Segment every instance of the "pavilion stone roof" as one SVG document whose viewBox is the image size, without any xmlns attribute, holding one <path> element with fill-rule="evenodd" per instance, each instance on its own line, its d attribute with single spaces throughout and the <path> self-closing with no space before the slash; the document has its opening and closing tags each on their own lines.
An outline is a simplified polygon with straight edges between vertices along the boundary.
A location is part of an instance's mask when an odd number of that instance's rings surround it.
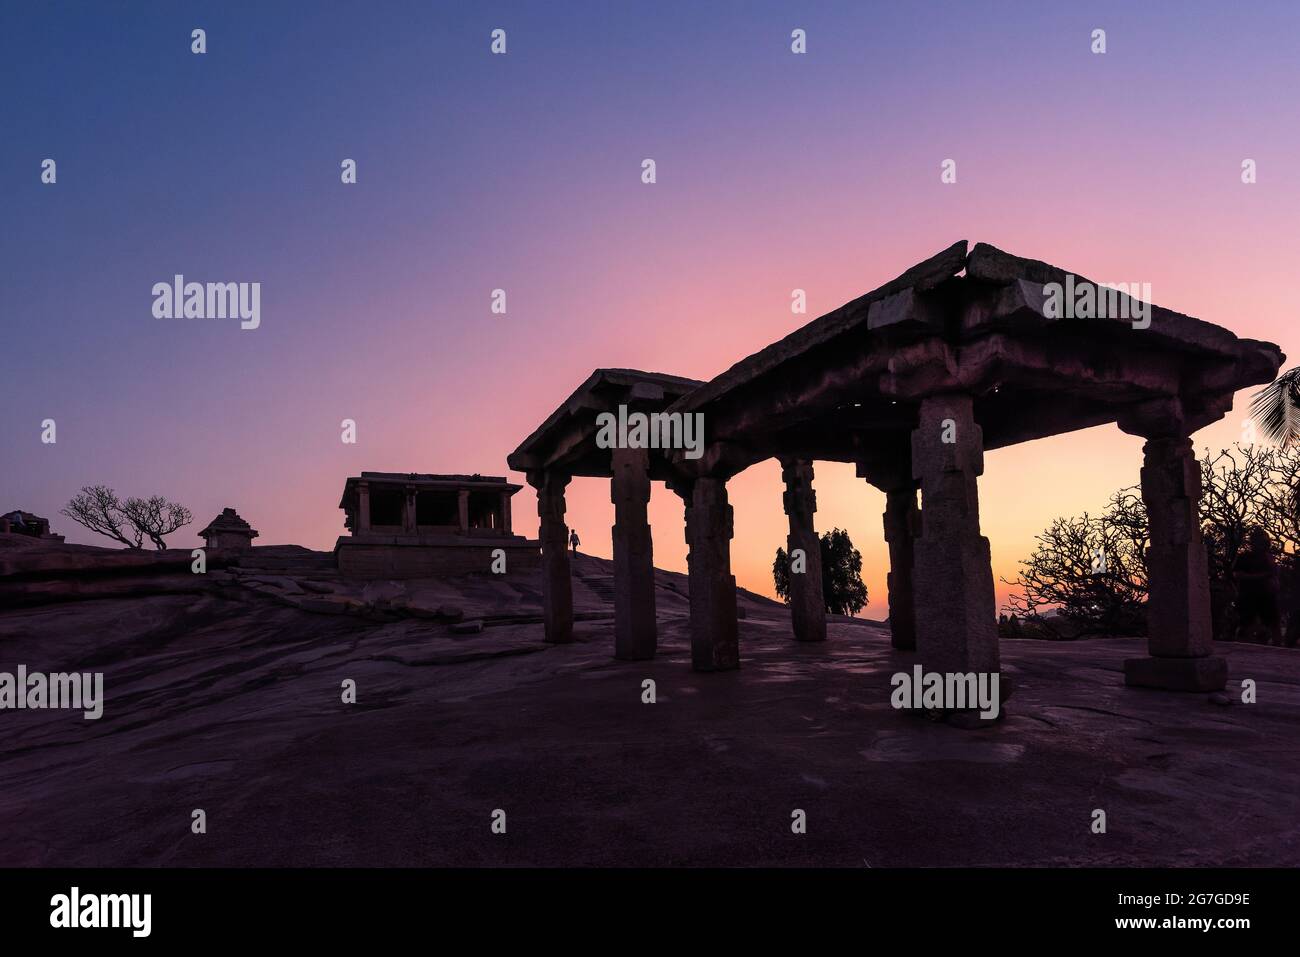
<svg viewBox="0 0 1300 957">
<path fill-rule="evenodd" d="M 1124 332 L 1129 320 L 1113 319 L 1058 320 L 1043 316 L 1043 286 L 1049 283 L 1065 283 L 1070 271 L 1044 262 L 1018 257 L 981 242 L 968 253 L 965 239 L 914 266 L 895 279 L 806 324 L 775 343 L 742 360 L 672 406 L 673 412 L 698 409 L 823 344 L 855 331 L 877 332 L 902 323 L 960 344 L 1019 320 L 1022 329 L 1026 320 L 1035 325 L 1086 323 L 1109 325 L 1109 332 Z M 1238 337 L 1227 329 L 1153 304 L 1150 329 L 1129 331 L 1145 334 L 1160 347 L 1198 352 L 1246 361 L 1252 373 L 1262 370 L 1276 353 L 1279 363 L 1284 358 L 1275 344 Z M 916 310 L 917 294 L 932 291 L 963 275 L 969 284 L 1002 287 L 992 309 L 961 316 L 956 329 L 942 309 Z M 1073 272 L 1075 285 L 1092 281 Z"/>
<path fill-rule="evenodd" d="M 523 486 L 511 482 L 504 476 L 473 474 L 362 471 L 360 475 L 347 477 L 341 499 L 338 507 L 344 509 L 356 508 L 357 486 L 359 482 L 388 483 L 416 486 L 428 490 L 459 489 L 518 492 Z"/>
<path fill-rule="evenodd" d="M 798 329 L 674 402 L 667 412 L 704 411 L 706 439 L 738 468 L 776 454 L 860 462 L 877 448 L 890 457 L 904 454 L 922 397 L 952 390 L 973 395 L 988 449 L 1122 419 L 1128 409 L 1155 401 L 1173 402 L 1189 422 L 1212 421 L 1226 411 L 1236 390 L 1272 380 L 1285 357 L 1275 344 L 1238 337 L 1224 328 L 1153 304 L 1147 329 L 1120 318 L 1057 318 L 1046 316 L 1045 283 L 1066 283 L 1070 271 L 979 244 L 969 251 L 963 240 L 911 268 L 897 278 Z M 1091 281 L 1075 272 L 1074 286 Z"/>
<path fill-rule="evenodd" d="M 232 532 L 247 534 L 250 538 L 258 536 L 258 532 L 250 527 L 248 522 L 238 515 L 235 509 L 230 507 L 223 509 L 222 513 L 212 520 L 205 528 L 198 532 L 199 538 L 220 533 L 228 533 Z"/>
<path fill-rule="evenodd" d="M 1133 432 L 1140 421 L 1177 420 L 1193 430 L 1226 414 L 1237 390 L 1272 380 L 1285 357 L 1275 344 L 1236 336 L 1228 329 L 1152 304 L 1147 326 L 1137 329 L 1130 318 L 1058 318 L 1047 315 L 1046 284 L 1090 284 L 1090 279 L 1044 262 L 1018 257 L 981 242 L 970 249 L 963 239 L 883 285 L 810 322 L 706 382 L 627 369 L 598 369 L 507 458 L 512 470 L 553 469 L 576 475 L 609 476 L 609 452 L 595 449 L 596 415 L 625 403 L 647 411 L 703 412 L 707 454 L 690 469 L 730 473 L 772 456 L 847 461 L 906 461 L 922 398 L 950 391 L 972 395 L 986 450 L 1114 421 Z M 684 464 L 680 451 L 651 458 L 652 477 L 669 478 Z M 1115 281 L 1140 280 L 1140 272 Z"/>
<path fill-rule="evenodd" d="M 594 371 L 507 459 L 510 468 L 524 472 L 560 464 L 572 475 L 609 475 L 608 452 L 594 449 L 595 419 L 600 412 L 615 411 L 620 404 L 647 411 L 657 411 L 704 385 L 701 381 L 668 374 L 629 369 L 603 368 Z"/>
<path fill-rule="evenodd" d="M 452 483 L 470 485 L 496 485 L 509 484 L 505 476 L 497 476 L 474 474 L 403 473 L 391 472 L 363 471 L 359 477 L 352 478 L 348 481 L 370 480 L 404 482 L 409 484 L 432 483 Z"/>
</svg>

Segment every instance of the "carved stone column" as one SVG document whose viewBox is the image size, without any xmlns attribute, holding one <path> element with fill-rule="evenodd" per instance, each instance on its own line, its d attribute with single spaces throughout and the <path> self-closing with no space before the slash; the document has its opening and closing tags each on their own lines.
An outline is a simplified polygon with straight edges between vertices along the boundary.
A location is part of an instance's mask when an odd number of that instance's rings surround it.
<svg viewBox="0 0 1300 957">
<path fill-rule="evenodd" d="M 414 534 L 417 528 L 416 497 L 417 493 L 415 487 L 408 485 L 403 488 L 403 505 L 402 526 L 404 532 Z"/>
<path fill-rule="evenodd" d="M 898 460 L 859 462 L 856 473 L 886 494 L 886 506 L 883 516 L 884 537 L 888 547 L 890 567 L 887 577 L 888 603 L 892 648 L 909 651 L 916 649 L 916 623 L 914 585 L 913 581 L 915 541 L 921 530 L 921 513 L 917 503 L 917 484 L 906 456 L 899 455 Z"/>
<path fill-rule="evenodd" d="M 783 501 L 789 524 L 787 548 L 790 557 L 789 594 L 793 633 L 796 640 L 807 642 L 825 641 L 826 637 L 826 607 L 824 602 L 820 541 L 815 529 L 813 516 L 816 510 L 816 496 L 813 487 L 813 464 L 808 460 L 786 459 L 781 461 L 785 487 Z M 795 551 L 802 551 L 803 559 L 796 567 Z"/>
<path fill-rule="evenodd" d="M 921 516 L 914 485 L 909 482 L 906 486 L 886 491 L 886 509 L 883 515 L 884 534 L 890 558 L 890 569 L 887 576 L 888 599 L 892 647 L 901 650 L 914 650 L 916 646 L 916 624 L 913 574 L 915 538 L 921 533 Z"/>
<path fill-rule="evenodd" d="M 727 499 L 725 479 L 702 477 L 686 482 L 674 482 L 670 487 L 685 500 L 686 539 L 688 546 L 691 639 L 693 668 L 698 671 L 731 670 L 739 667 L 738 628 L 735 580 L 730 571 L 729 547 L 733 531 L 733 514 Z"/>
<path fill-rule="evenodd" d="M 503 535 L 508 535 L 512 534 L 511 492 L 507 490 L 501 493 L 500 506 L 500 511 L 501 521 L 499 529 Z"/>
<path fill-rule="evenodd" d="M 1222 415 L 1227 405 L 1187 412 L 1176 399 L 1149 402 L 1123 413 L 1118 422 L 1123 430 L 1146 438 L 1141 476 L 1142 497 L 1147 511 L 1150 543 L 1147 552 L 1148 592 L 1147 608 L 1149 657 L 1125 660 L 1125 682 L 1129 685 L 1175 690 L 1211 691 L 1225 688 L 1227 671 L 1225 659 L 1212 654 L 1213 648 L 1207 556 L 1200 525 L 1201 470 L 1192 449 L 1190 432 Z"/>
<path fill-rule="evenodd" d="M 568 530 L 564 518 L 566 508 L 564 490 L 571 476 L 549 472 L 528 472 L 528 481 L 538 492 L 539 535 L 542 557 L 543 612 L 545 640 L 552 643 L 567 643 L 573 641 L 573 607 L 569 557 L 567 549 Z"/>
<path fill-rule="evenodd" d="M 977 480 L 983 469 L 982 431 L 974 419 L 972 397 L 964 394 L 943 394 L 921 400 L 918 425 L 912 436 L 912 470 L 922 489 L 921 535 L 915 539 L 913 573 L 916 625 L 916 649 L 926 670 L 944 673 L 988 673 L 1001 672 L 989 541 L 980 533 Z"/>
<path fill-rule="evenodd" d="M 367 533 L 371 530 L 370 510 L 369 483 L 361 480 L 357 485 L 358 504 L 357 519 L 355 524 L 354 533 Z"/>
<path fill-rule="evenodd" d="M 652 536 L 647 514 L 651 490 L 649 474 L 649 452 L 645 449 L 615 448 L 612 453 L 611 497 L 615 507 L 615 523 L 612 529 L 614 565 L 615 657 L 625 660 L 641 660 L 654 658 L 657 643 L 655 586 Z"/>
</svg>

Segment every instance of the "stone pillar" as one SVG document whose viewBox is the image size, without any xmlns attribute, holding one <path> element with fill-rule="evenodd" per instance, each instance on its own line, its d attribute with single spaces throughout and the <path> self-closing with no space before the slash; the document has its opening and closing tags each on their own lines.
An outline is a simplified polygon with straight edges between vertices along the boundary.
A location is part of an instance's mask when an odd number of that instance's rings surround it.
<svg viewBox="0 0 1300 957">
<path fill-rule="evenodd" d="M 922 532 L 914 541 L 913 581 L 917 652 L 924 670 L 945 673 L 992 673 L 1001 671 L 989 542 L 980 534 L 977 480 L 983 469 L 982 430 L 974 421 L 972 397 L 964 394 L 948 394 L 924 398 L 920 403 L 918 427 L 912 434 L 912 473 L 922 486 Z"/>
<path fill-rule="evenodd" d="M 1142 496 L 1148 516 L 1150 543 L 1147 553 L 1148 583 L 1148 657 L 1125 660 L 1125 684 L 1174 690 L 1213 691 L 1226 687 L 1226 660 L 1213 654 L 1207 557 L 1198 517 L 1202 475 L 1188 436 L 1149 437 L 1144 447 L 1144 464 L 1141 471 Z"/>
<path fill-rule="evenodd" d="M 899 650 L 914 650 L 916 646 L 916 624 L 913 580 L 914 548 L 915 538 L 920 532 L 921 513 L 917 506 L 915 485 L 910 480 L 905 486 L 886 489 L 886 508 L 883 514 L 884 537 L 888 547 L 890 567 L 887 577 L 888 600 L 892 647 Z"/>
<path fill-rule="evenodd" d="M 570 476 L 552 472 L 528 472 L 528 481 L 538 492 L 539 535 L 542 557 L 543 612 L 545 640 L 552 643 L 568 643 L 573 641 L 573 607 L 569 557 L 567 549 L 568 530 L 564 521 L 565 507 L 564 489 L 570 480 Z M 466 492 L 462 492 L 462 518 L 465 514 Z"/>
<path fill-rule="evenodd" d="M 405 486 L 404 491 L 403 531 L 414 534 L 417 529 L 416 500 L 416 489 L 412 486 Z"/>
<path fill-rule="evenodd" d="M 813 486 L 813 464 L 808 460 L 783 459 L 782 473 L 785 484 L 783 501 L 789 524 L 787 551 L 792 557 L 796 549 L 804 552 L 804 570 L 796 573 L 792 559 L 788 582 L 793 634 L 796 640 L 807 642 L 825 641 L 826 637 L 826 609 L 824 601 L 820 541 L 814 527 L 813 516 L 816 510 L 816 498 Z"/>
<path fill-rule="evenodd" d="M 614 570 L 615 657 L 624 660 L 646 660 L 654 657 L 657 645 L 655 588 L 652 533 L 646 513 L 651 492 L 649 473 L 649 454 L 647 449 L 616 448 L 612 452 L 611 498 L 615 508 L 615 523 L 612 529 Z"/>
<path fill-rule="evenodd" d="M 371 528 L 370 511 L 369 486 L 368 482 L 362 481 L 357 483 L 358 505 L 357 519 L 353 530 L 354 534 L 369 532 Z"/>
<path fill-rule="evenodd" d="M 501 519 L 499 528 L 503 535 L 507 535 L 512 534 L 512 525 L 511 502 L 512 493 L 508 491 L 501 492 L 500 509 L 500 513 Z"/>
<path fill-rule="evenodd" d="M 459 529 L 461 534 L 466 534 L 469 529 L 469 490 L 461 489 L 458 494 L 458 521 Z M 563 494 L 561 486 L 561 495 Z"/>
<path fill-rule="evenodd" d="M 884 537 L 888 546 L 890 567 L 887 577 L 888 600 L 892 647 L 898 650 L 910 651 L 916 648 L 915 596 L 913 583 L 915 540 L 921 532 L 921 513 L 917 506 L 917 486 L 907 454 L 901 450 L 897 454 L 858 463 L 856 473 L 886 495 L 886 508 L 883 514 Z"/>
<path fill-rule="evenodd" d="M 732 510 L 727 501 L 725 479 L 704 477 L 672 486 L 686 502 L 685 518 L 689 576 L 691 641 L 693 668 L 698 671 L 736 670 L 739 666 L 737 610 L 735 580 L 730 571 L 729 546 L 733 532 Z"/>
</svg>

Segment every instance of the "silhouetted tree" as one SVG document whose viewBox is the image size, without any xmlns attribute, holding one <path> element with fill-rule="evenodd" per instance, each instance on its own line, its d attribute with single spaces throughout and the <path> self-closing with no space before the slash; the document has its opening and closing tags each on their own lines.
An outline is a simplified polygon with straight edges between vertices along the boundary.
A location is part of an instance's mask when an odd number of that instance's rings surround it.
<svg viewBox="0 0 1300 957">
<path fill-rule="evenodd" d="M 1282 449 L 1288 449 L 1300 444 L 1300 366 L 1285 372 L 1253 396 L 1250 409 L 1252 416 L 1269 440 Z"/>
<path fill-rule="evenodd" d="M 143 533 L 134 527 L 123 513 L 122 506 L 113 490 L 104 486 L 89 486 L 83 488 L 60 513 L 94 532 L 111 538 L 132 549 L 142 548 Z"/>
<path fill-rule="evenodd" d="M 867 604 L 868 591 L 861 577 L 861 553 L 853 546 L 847 531 L 837 528 L 822 535 L 819 540 L 822 571 L 823 596 L 826 609 L 829 613 L 845 615 L 855 614 Z M 789 603 L 790 559 L 783 548 L 778 547 L 773 567 L 774 585 L 778 596 Z"/>
<path fill-rule="evenodd" d="M 1145 628 L 1143 604 L 1147 593 L 1146 551 L 1149 541 L 1146 510 L 1137 486 L 1116 491 L 1101 517 L 1059 518 L 1037 538 L 1038 544 L 1015 581 L 1003 581 L 1021 590 L 1010 596 L 1006 608 L 1054 631 L 1042 610 L 1056 608 L 1060 621 L 1075 635 L 1090 633 L 1141 633 Z M 1211 455 L 1207 450 L 1200 458 L 1202 494 L 1198 513 L 1207 552 L 1216 635 L 1226 637 L 1229 606 L 1232 599 L 1232 569 L 1252 527 L 1264 528 L 1281 554 L 1284 580 L 1289 581 L 1300 539 L 1293 494 L 1300 485 L 1300 450 L 1240 444 Z"/>
<path fill-rule="evenodd" d="M 1038 546 L 1025 562 L 1018 580 L 1006 582 L 1020 589 L 1020 595 L 1009 595 L 1008 608 L 1015 614 L 1044 623 L 1040 609 L 1054 608 L 1076 638 L 1081 633 L 1131 634 L 1142 630 L 1143 603 L 1146 597 L 1145 534 L 1145 509 L 1141 510 L 1140 522 L 1132 513 L 1133 497 L 1126 491 L 1115 494 L 1105 513 L 1097 518 L 1084 513 L 1082 517 L 1058 518 L 1037 538 Z"/>
<path fill-rule="evenodd" d="M 147 499 L 129 498 L 122 506 L 122 511 L 126 518 L 139 533 L 148 537 L 158 550 L 166 549 L 165 536 L 192 522 L 192 515 L 188 509 L 177 503 L 171 502 L 160 496 L 153 496 Z"/>
<path fill-rule="evenodd" d="M 1300 445 L 1300 367 L 1289 369 L 1252 397 L 1250 412 L 1268 439 L 1280 448 L 1286 450 Z M 1289 505 L 1292 517 L 1300 516 L 1300 485 L 1292 485 Z"/>
<path fill-rule="evenodd" d="M 121 503 L 114 490 L 104 486 L 89 486 L 84 488 L 60 512 L 93 532 L 107 536 L 132 549 L 141 549 L 145 538 L 149 539 L 158 550 L 166 549 L 165 536 L 192 522 L 192 516 L 188 509 L 161 496 L 153 496 L 147 499 L 132 498 Z"/>
</svg>

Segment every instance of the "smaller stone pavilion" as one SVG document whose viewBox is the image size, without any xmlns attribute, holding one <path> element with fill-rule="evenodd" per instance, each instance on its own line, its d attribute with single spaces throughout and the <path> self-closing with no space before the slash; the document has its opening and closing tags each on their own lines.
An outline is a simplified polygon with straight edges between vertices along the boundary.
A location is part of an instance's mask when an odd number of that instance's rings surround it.
<svg viewBox="0 0 1300 957">
<path fill-rule="evenodd" d="M 20 510 L 13 510 L 0 515 L 0 533 L 20 534 L 46 541 L 60 543 L 64 542 L 64 537 L 51 532 L 49 520 L 31 513 Z"/>
<path fill-rule="evenodd" d="M 504 576 L 540 567 L 539 543 L 513 534 L 511 524 L 511 497 L 523 487 L 506 481 L 505 476 L 371 472 L 347 479 L 339 507 L 346 512 L 345 526 L 351 534 L 340 537 L 334 547 L 340 572 L 347 577 L 397 579 L 494 572 L 504 554 Z"/>
<path fill-rule="evenodd" d="M 205 541 L 205 547 L 209 549 L 247 549 L 252 547 L 252 539 L 258 537 L 259 533 L 232 508 L 227 508 L 198 533 Z"/>
</svg>

